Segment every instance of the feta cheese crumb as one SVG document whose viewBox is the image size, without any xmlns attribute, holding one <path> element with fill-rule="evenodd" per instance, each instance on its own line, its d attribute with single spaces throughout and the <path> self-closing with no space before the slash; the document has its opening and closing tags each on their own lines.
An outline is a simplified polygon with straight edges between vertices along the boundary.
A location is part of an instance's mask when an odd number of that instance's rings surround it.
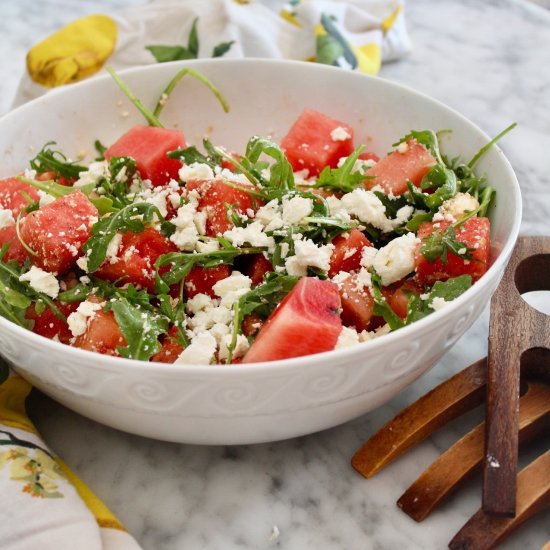
<svg viewBox="0 0 550 550">
<path fill-rule="evenodd" d="M 379 198 L 373 192 L 362 189 L 356 189 L 350 193 L 345 194 L 340 201 L 343 207 L 350 215 L 354 216 L 362 222 L 369 224 L 381 230 L 385 233 L 390 232 L 397 226 L 402 224 L 404 220 L 391 220 L 386 217 L 386 213 L 385 207 Z M 406 206 L 402 212 L 402 216 L 408 212 L 412 213 L 412 207 Z"/>
<path fill-rule="evenodd" d="M 119 259 L 117 255 L 122 241 L 122 233 L 116 233 L 111 240 L 108 245 L 106 251 L 106 260 L 111 264 L 117 263 Z"/>
<path fill-rule="evenodd" d="M 210 166 L 206 164 L 198 163 L 193 163 L 189 165 L 184 164 L 179 170 L 178 174 L 180 179 L 185 182 L 192 180 L 210 180 L 214 179 L 214 174 Z"/>
<path fill-rule="evenodd" d="M 435 311 L 437 311 L 446 306 L 449 302 L 445 301 L 442 297 L 434 297 L 430 303 L 430 307 Z"/>
<path fill-rule="evenodd" d="M 275 247 L 275 242 L 273 238 L 265 234 L 263 226 L 259 221 L 255 221 L 244 227 L 235 227 L 223 233 L 223 235 L 226 239 L 230 240 L 233 245 L 237 247 L 243 246 L 246 243 L 254 247 L 267 247 L 269 251 L 273 251 Z"/>
<path fill-rule="evenodd" d="M 399 144 L 396 149 L 397 151 L 398 152 L 402 154 L 406 153 L 409 149 L 409 144 L 405 141 Z"/>
<path fill-rule="evenodd" d="M 386 286 L 401 279 L 414 270 L 415 266 L 415 252 L 418 245 L 421 242 L 414 233 L 408 233 L 393 240 L 379 250 L 374 259 L 373 265 L 376 271 L 381 278 L 383 286 Z"/>
<path fill-rule="evenodd" d="M 341 126 L 338 126 L 332 130 L 330 135 L 332 140 L 333 141 L 337 142 L 338 141 L 345 141 L 351 138 L 351 136 L 347 129 Z"/>
<path fill-rule="evenodd" d="M 220 305 L 230 308 L 239 298 L 241 296 L 247 293 L 251 288 L 252 281 L 249 277 L 244 275 L 237 271 L 233 271 L 230 276 L 217 282 L 213 285 L 212 289 L 216 295 L 221 298 Z"/>
<path fill-rule="evenodd" d="M 204 331 L 197 334 L 192 340 L 189 346 L 182 351 L 174 363 L 178 364 L 209 365 L 213 360 L 217 347 L 217 343 L 214 337 L 207 331 Z"/>
<path fill-rule="evenodd" d="M 295 225 L 301 221 L 305 217 L 311 214 L 313 207 L 313 203 L 312 199 L 296 196 L 288 200 L 283 198 L 282 220 L 287 225 Z"/>
<path fill-rule="evenodd" d="M 67 322 L 73 336 L 76 337 L 84 333 L 89 323 L 95 315 L 103 306 L 105 302 L 98 303 L 85 300 L 79 304 L 78 308 L 67 317 Z"/>
<path fill-rule="evenodd" d="M 33 265 L 30 270 L 19 277 L 19 281 L 27 281 L 34 290 L 45 294 L 54 299 L 58 296 L 60 288 L 57 278 L 51 273 L 47 272 L 40 268 Z"/>
<path fill-rule="evenodd" d="M 331 244 L 323 245 L 318 247 L 311 239 L 295 240 L 295 255 L 288 257 L 285 261 L 285 266 L 289 275 L 296 276 L 307 276 L 307 267 L 315 267 L 324 271 L 328 271 L 330 266 L 330 258 L 335 246 Z"/>
<path fill-rule="evenodd" d="M 338 338 L 335 348 L 336 349 L 348 348 L 360 343 L 359 336 L 358 332 L 353 328 L 344 326 Z"/>
<path fill-rule="evenodd" d="M 87 170 L 79 173 L 79 178 L 75 183 L 74 181 L 73 187 L 77 188 L 92 184 L 96 185 L 102 177 L 109 177 L 109 173 L 108 166 L 106 161 L 96 161 L 98 162 L 93 162 L 89 165 Z"/>
<path fill-rule="evenodd" d="M 6 227 L 11 226 L 15 224 L 15 219 L 14 219 L 12 211 L 9 209 L 0 209 L 0 229 Z"/>
<path fill-rule="evenodd" d="M 455 196 L 443 202 L 438 211 L 433 217 L 433 221 L 448 221 L 452 223 L 459 219 L 468 212 L 474 210 L 479 207 L 479 203 L 477 199 L 468 193 L 457 193 Z"/>
<path fill-rule="evenodd" d="M 79 268 L 86 272 L 88 272 L 88 259 L 86 256 L 82 256 L 76 260 L 76 263 Z"/>
<path fill-rule="evenodd" d="M 235 348 L 231 357 L 236 358 L 244 356 L 248 350 L 250 346 L 247 337 L 239 333 L 237 336 Z M 225 334 L 221 339 L 219 354 L 219 360 L 227 360 L 229 353 L 229 347 L 231 343 L 232 339 L 232 334 Z"/>
<path fill-rule="evenodd" d="M 57 199 L 51 195 L 41 190 L 38 190 L 39 200 L 39 207 L 42 207 L 55 201 Z"/>
</svg>

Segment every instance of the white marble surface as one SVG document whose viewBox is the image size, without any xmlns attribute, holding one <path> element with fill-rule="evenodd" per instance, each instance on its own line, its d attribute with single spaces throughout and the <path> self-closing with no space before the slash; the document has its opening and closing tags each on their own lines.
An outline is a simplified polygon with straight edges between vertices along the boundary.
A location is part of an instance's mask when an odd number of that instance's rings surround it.
<svg viewBox="0 0 550 550">
<path fill-rule="evenodd" d="M 357 448 L 398 410 L 450 375 L 485 354 L 488 319 L 487 312 L 440 363 L 402 395 L 371 414 L 340 427 L 306 437 L 279 443 L 236 447 L 205 447 L 164 443 L 124 434 L 91 422 L 42 397 L 36 400 L 37 423 L 45 439 L 115 512 L 146 550 L 205 549 L 368 549 L 391 550 L 398 548 L 433 550 L 443 548 L 480 504 L 480 476 L 476 478 L 421 525 L 411 521 L 394 503 L 413 480 L 435 458 L 482 415 L 478 411 L 437 434 L 372 479 L 364 480 L 350 467 L 350 459 Z M 493 136 L 514 120 L 520 124 L 503 145 L 518 175 L 524 196 L 524 234 L 550 234 L 550 12 L 526 1 L 416 0 L 407 4 L 407 18 L 414 49 L 410 58 L 384 67 L 380 76 L 412 86 L 452 106 Z M 8 109 L 23 69 L 26 50 L 42 38 L 83 13 L 106 12 L 142 3 L 138 0 L 105 0 L 101 2 L 65 0 L 3 0 L 0 6 L 0 53 L 2 77 L 0 81 L 0 113 Z M 520 530 L 502 548 L 539 549 L 550 537 L 550 513 L 546 512 Z M 524 463 L 549 444 L 542 441 L 521 458 Z M 281 535 L 270 540 L 275 524 Z"/>
</svg>

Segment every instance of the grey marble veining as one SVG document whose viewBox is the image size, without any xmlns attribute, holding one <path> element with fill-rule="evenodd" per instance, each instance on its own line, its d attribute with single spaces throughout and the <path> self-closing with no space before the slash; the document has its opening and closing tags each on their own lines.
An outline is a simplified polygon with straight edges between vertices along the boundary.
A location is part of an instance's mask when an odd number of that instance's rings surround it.
<svg viewBox="0 0 550 550">
<path fill-rule="evenodd" d="M 37 399 L 34 408 L 39 411 L 38 425 L 46 440 L 98 494 L 147 550 L 218 549 L 352 550 L 359 549 L 392 550 L 398 548 L 430 550 L 445 548 L 449 540 L 480 505 L 480 479 L 479 475 L 422 524 L 416 524 L 396 508 L 395 501 L 423 469 L 482 416 L 479 410 L 446 428 L 370 480 L 363 480 L 350 466 L 350 458 L 359 446 L 396 412 L 442 380 L 485 354 L 488 320 L 487 311 L 433 370 L 394 400 L 363 418 L 324 432 L 284 442 L 252 446 L 212 447 L 169 444 L 124 434 L 82 418 L 43 397 Z M 514 121 L 519 125 L 502 144 L 521 182 L 524 204 L 523 233 L 550 235 L 550 12 L 525 0 L 505 1 L 415 0 L 406 4 L 408 25 L 414 49 L 408 58 L 384 67 L 380 76 L 411 86 L 440 100 L 464 114 L 492 136 Z M 0 5 L 0 53 L 2 76 L 0 83 L 0 113 L 8 109 L 24 66 L 25 53 L 32 44 L 78 16 L 98 11 L 106 13 L 142 2 L 135 0 L 111 0 L 102 2 L 59 0 L 4 0 Z M 550 538 L 550 513 L 546 512 L 520 530 L 502 548 L 537 550 Z M 521 457 L 524 462 L 546 446 L 543 442 Z"/>
</svg>

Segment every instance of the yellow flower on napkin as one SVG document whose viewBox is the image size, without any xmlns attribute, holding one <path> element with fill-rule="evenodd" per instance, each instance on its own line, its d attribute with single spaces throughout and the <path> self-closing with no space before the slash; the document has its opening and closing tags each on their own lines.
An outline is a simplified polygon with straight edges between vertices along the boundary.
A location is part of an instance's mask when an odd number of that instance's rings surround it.
<svg viewBox="0 0 550 550">
<path fill-rule="evenodd" d="M 54 87 L 85 79 L 100 70 L 115 48 L 117 33 L 116 23 L 109 17 L 104 15 L 92 15 L 76 20 L 33 47 L 27 54 L 27 69 L 32 80 L 46 87 Z"/>
</svg>

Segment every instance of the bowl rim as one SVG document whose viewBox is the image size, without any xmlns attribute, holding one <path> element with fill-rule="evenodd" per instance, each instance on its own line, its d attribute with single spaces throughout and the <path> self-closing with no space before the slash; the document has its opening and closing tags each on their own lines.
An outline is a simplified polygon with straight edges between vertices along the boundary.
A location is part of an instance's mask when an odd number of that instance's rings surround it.
<svg viewBox="0 0 550 550">
<path fill-rule="evenodd" d="M 348 362 L 353 358 L 361 362 L 361 355 L 368 351 L 374 352 L 404 336 L 412 337 L 438 325 L 441 318 L 460 308 L 463 303 L 472 301 L 490 285 L 495 277 L 501 277 L 506 263 L 511 254 L 519 233 L 522 214 L 522 202 L 519 183 L 510 162 L 496 143 L 494 146 L 513 186 L 512 203 L 516 206 L 511 225 L 510 237 L 503 245 L 497 257 L 484 275 L 463 294 L 441 309 L 409 325 L 380 337 L 353 346 L 315 354 L 281 360 L 250 363 L 198 365 L 192 364 L 151 362 L 106 355 L 73 347 L 36 334 L 0 316 L 0 330 L 14 331 L 23 338 L 28 338 L 46 351 L 62 352 L 70 358 L 90 360 L 93 356 L 98 366 L 136 371 L 145 370 L 149 372 L 177 374 L 181 371 L 194 375 L 239 376 L 244 372 L 255 373 L 301 368 L 333 359 L 335 363 Z M 182 68 L 187 66 L 232 65 L 253 65 L 259 63 L 276 67 L 299 67 L 308 70 L 345 75 L 344 78 L 361 79 L 373 82 L 380 86 L 387 87 L 432 103 L 460 121 L 489 142 L 491 138 L 468 118 L 439 100 L 398 82 L 336 67 L 304 61 L 248 57 L 244 58 L 186 60 L 133 67 L 116 71 L 120 76 Z M 109 74 L 102 74 L 86 80 L 52 90 L 8 112 L 0 117 L 0 124 L 25 110 L 59 95 L 79 93 L 87 87 L 101 85 L 101 82 L 113 81 Z"/>
</svg>

